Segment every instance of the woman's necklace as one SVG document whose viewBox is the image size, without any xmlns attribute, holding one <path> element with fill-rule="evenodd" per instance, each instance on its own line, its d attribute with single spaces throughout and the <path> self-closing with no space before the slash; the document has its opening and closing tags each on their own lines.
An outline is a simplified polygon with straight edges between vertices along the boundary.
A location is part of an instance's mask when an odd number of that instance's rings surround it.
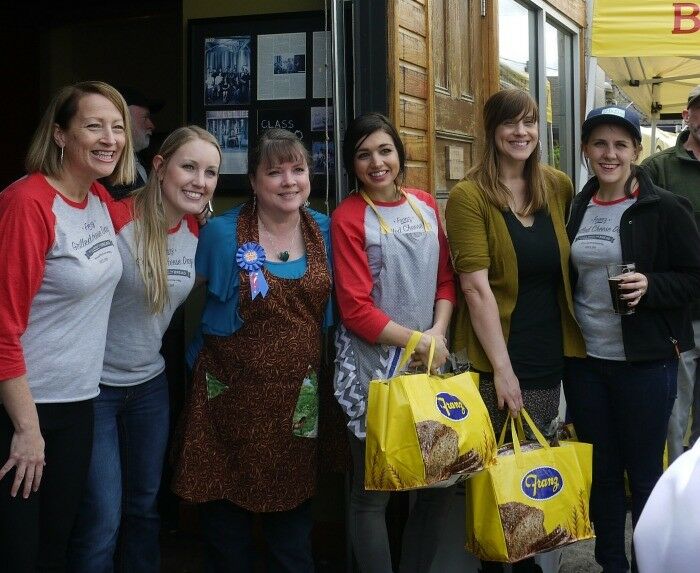
<svg viewBox="0 0 700 573">
<path fill-rule="evenodd" d="M 288 242 L 288 247 L 284 250 L 280 250 L 276 242 L 262 220 L 258 217 L 260 227 L 264 232 L 269 242 L 277 252 L 277 258 L 283 262 L 288 262 L 290 255 L 290 251 L 296 238 L 298 229 L 300 225 L 301 217 L 299 219 L 291 235 L 291 238 Z"/>
</svg>

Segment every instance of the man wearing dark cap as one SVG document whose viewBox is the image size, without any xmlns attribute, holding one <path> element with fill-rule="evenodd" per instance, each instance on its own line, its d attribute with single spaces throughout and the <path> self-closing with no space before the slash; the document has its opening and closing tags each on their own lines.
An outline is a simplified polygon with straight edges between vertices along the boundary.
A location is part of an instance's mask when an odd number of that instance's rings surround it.
<svg viewBox="0 0 700 573">
<path fill-rule="evenodd" d="M 157 100 L 151 100 L 139 91 L 130 87 L 124 86 L 118 88 L 129 108 L 131 120 L 131 132 L 135 157 L 136 178 L 131 185 L 115 186 L 106 185 L 110 193 L 116 200 L 127 196 L 134 190 L 144 185 L 148 176 L 148 170 L 141 162 L 138 154 L 149 146 L 151 136 L 155 128 L 151 115 L 156 113 L 164 106 L 164 102 Z"/>
<path fill-rule="evenodd" d="M 642 164 L 647 169 L 655 184 L 676 194 L 686 197 L 693 206 L 696 222 L 700 224 L 700 84 L 690 91 L 686 108 L 682 113 L 683 119 L 688 127 L 678 135 L 676 146 L 661 151 L 646 159 Z M 692 406 L 693 416 L 690 440 L 691 447 L 700 435 L 700 382 L 697 381 L 700 375 L 700 300 L 693 305 L 693 326 L 695 334 L 695 349 L 683 353 L 679 362 L 677 398 L 669 424 L 668 439 L 669 464 L 682 454 L 689 415 Z"/>
</svg>

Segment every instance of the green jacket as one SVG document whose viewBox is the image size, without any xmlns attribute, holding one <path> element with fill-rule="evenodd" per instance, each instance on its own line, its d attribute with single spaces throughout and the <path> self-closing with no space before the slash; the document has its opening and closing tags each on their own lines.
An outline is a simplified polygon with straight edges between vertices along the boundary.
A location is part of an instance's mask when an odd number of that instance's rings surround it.
<svg viewBox="0 0 700 573">
<path fill-rule="evenodd" d="M 646 168 L 654 184 L 675 194 L 685 197 L 691 202 L 697 223 L 700 222 L 700 160 L 692 158 L 683 146 L 689 137 L 689 130 L 684 130 L 679 135 L 675 146 L 661 151 L 649 157 L 642 162 L 642 166 Z"/>
<path fill-rule="evenodd" d="M 508 341 L 511 318 L 518 297 L 518 271 L 516 254 L 502 213 L 488 200 L 473 181 L 466 180 L 456 184 L 451 191 L 446 207 L 446 226 L 454 268 L 457 273 L 467 273 L 488 268 L 489 283 L 497 303 L 504 339 Z M 573 194 L 573 185 L 564 173 L 543 165 L 547 185 L 547 203 L 559 247 L 562 275 L 562 283 L 559 290 L 559 304 L 561 313 L 564 355 L 585 357 L 585 346 L 574 314 L 569 270 L 569 259 L 570 247 L 565 227 L 566 219 Z M 457 354 L 466 350 L 467 357 L 476 369 L 490 373 L 493 369 L 473 328 L 464 296 L 459 296 L 457 308 L 453 322 L 453 349 Z"/>
<path fill-rule="evenodd" d="M 645 159 L 641 164 L 647 171 L 656 185 L 673 193 L 687 198 L 691 203 L 694 212 L 696 224 L 700 227 L 700 159 L 691 157 L 684 146 L 689 136 L 689 130 L 684 130 L 679 135 L 675 146 L 661 151 Z M 692 307 L 692 316 L 694 321 L 700 320 L 700 301 L 696 301 Z"/>
</svg>

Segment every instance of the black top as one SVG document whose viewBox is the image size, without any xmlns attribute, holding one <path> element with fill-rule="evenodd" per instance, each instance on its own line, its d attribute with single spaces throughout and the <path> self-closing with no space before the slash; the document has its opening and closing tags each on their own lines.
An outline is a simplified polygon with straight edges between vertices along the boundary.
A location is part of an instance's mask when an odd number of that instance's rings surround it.
<svg viewBox="0 0 700 573">
<path fill-rule="evenodd" d="M 507 347 L 513 369 L 523 388 L 542 388 L 559 384 L 563 370 L 563 338 L 560 311 L 557 294 L 561 279 L 560 254 L 551 217 L 545 209 L 535 213 L 532 226 L 524 227 L 511 211 L 504 212 L 504 217 L 514 248 L 518 264 L 518 295 L 513 313 Z"/>
</svg>

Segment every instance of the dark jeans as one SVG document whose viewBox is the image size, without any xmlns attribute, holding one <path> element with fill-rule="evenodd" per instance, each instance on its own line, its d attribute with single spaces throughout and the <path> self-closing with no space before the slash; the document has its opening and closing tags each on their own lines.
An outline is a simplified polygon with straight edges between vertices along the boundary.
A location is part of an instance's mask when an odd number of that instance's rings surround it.
<svg viewBox="0 0 700 573">
<path fill-rule="evenodd" d="M 101 385 L 100 395 L 94 400 L 94 424 L 92 456 L 85 491 L 71 541 L 69 552 L 69 564 L 71 573 L 110 573 L 116 570 L 132 573 L 157 573 L 160 569 L 160 547 L 159 543 L 160 519 L 156 504 L 169 432 L 169 400 L 168 383 L 164 372 L 148 381 L 134 386 L 118 387 Z"/>
<path fill-rule="evenodd" d="M 15 473 L 13 469 L 0 482 L 0 570 L 7 573 L 62 572 L 66 570 L 66 559 L 68 540 L 75 520 L 87 475 L 92 441 L 93 415 L 92 400 L 71 403 L 37 404 L 41 431 L 45 442 L 45 467 L 39 491 L 31 494 L 27 500 L 23 499 L 20 492 L 15 498 L 11 498 L 9 492 Z M 0 464 L 4 464 L 8 457 L 14 427 L 4 408 L 0 406 Z"/>
<path fill-rule="evenodd" d="M 594 523 L 596 536 L 595 557 L 605 573 L 627 572 L 630 566 L 625 554 L 624 536 L 626 512 L 624 472 L 628 475 L 632 500 L 632 521 L 635 525 L 652 490 L 663 470 L 663 454 L 669 418 L 676 395 L 677 359 L 640 362 L 611 361 L 588 357 L 584 359 L 568 359 L 565 370 L 564 387 L 568 407 L 579 439 L 593 444 L 593 478 L 591 498 L 591 518 Z"/>
<path fill-rule="evenodd" d="M 227 501 L 222 500 L 200 504 L 200 513 L 206 553 L 205 573 L 253 573 L 256 556 L 253 535 L 253 518 L 255 514 Z M 267 545 L 268 553 L 267 572 L 272 573 L 314 573 L 314 568 L 310 536 L 313 523 L 311 512 L 311 500 L 289 511 L 261 513 L 263 531 Z"/>
</svg>

